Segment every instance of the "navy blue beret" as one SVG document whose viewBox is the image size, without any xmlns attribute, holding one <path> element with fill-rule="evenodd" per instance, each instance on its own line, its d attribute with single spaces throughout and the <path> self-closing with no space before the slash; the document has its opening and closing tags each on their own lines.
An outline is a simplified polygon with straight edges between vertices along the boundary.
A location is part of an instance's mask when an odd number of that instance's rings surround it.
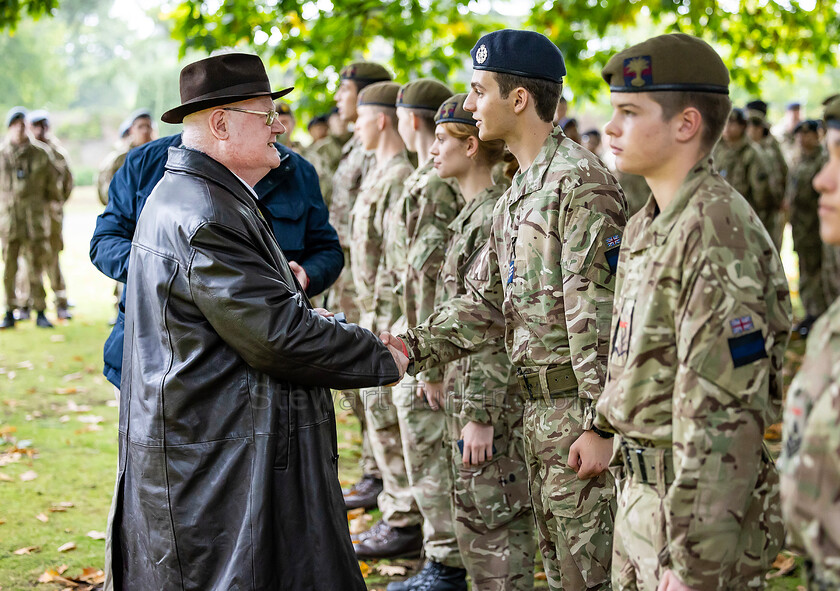
<svg viewBox="0 0 840 591">
<path fill-rule="evenodd" d="M 822 122 L 817 120 L 804 120 L 797 125 L 794 130 L 794 135 L 804 131 L 817 132 L 820 128 L 822 126 Z"/>
<path fill-rule="evenodd" d="M 536 78 L 561 83 L 566 70 L 562 54 L 558 47 L 544 35 L 531 31 L 505 29 L 482 36 L 470 52 L 475 70 L 484 70 L 531 78 Z"/>
</svg>

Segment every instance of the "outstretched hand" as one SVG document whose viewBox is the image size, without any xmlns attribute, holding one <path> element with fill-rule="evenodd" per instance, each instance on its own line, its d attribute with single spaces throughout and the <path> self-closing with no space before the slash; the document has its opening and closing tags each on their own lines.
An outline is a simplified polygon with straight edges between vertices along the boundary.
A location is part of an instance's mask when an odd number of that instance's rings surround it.
<svg viewBox="0 0 840 591">
<path fill-rule="evenodd" d="M 406 350 L 403 341 L 386 331 L 380 334 L 380 339 L 388 348 L 398 368 L 400 381 L 404 376 L 409 364 L 408 356 L 405 353 Z"/>
</svg>

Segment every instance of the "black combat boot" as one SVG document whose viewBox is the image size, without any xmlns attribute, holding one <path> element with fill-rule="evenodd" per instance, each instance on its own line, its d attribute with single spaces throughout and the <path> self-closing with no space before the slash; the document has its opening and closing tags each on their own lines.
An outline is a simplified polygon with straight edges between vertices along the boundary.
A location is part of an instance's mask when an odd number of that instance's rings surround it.
<svg viewBox="0 0 840 591">
<path fill-rule="evenodd" d="M 72 314 L 69 311 L 67 307 L 57 307 L 57 315 L 58 319 L 63 320 L 69 320 L 73 318 Z"/>
<path fill-rule="evenodd" d="M 423 542 L 420 524 L 406 527 L 394 527 L 382 522 L 383 526 L 378 523 L 370 530 L 368 535 L 364 537 L 359 536 L 354 542 L 354 548 L 358 559 L 389 558 L 416 557 L 420 555 Z"/>
<path fill-rule="evenodd" d="M 377 507 L 377 498 L 383 489 L 383 483 L 381 479 L 368 475 L 364 475 L 360 481 L 353 485 L 349 490 L 342 490 L 346 507 L 348 510 L 360 508 L 370 509 Z"/>
<path fill-rule="evenodd" d="M 462 568 L 450 567 L 430 560 L 418 574 L 402 582 L 390 583 L 387 587 L 387 591 L 467 591 L 466 570 Z"/>
<path fill-rule="evenodd" d="M 28 320 L 31 318 L 30 314 L 30 310 L 28 306 L 24 306 L 17 309 L 16 314 L 16 320 L 21 321 Z"/>
<path fill-rule="evenodd" d="M 41 311 L 37 311 L 36 326 L 43 328 L 54 328 L 54 325 L 47 319 L 43 310 L 39 310 Z"/>
<path fill-rule="evenodd" d="M 15 320 L 13 311 L 8 310 L 5 315 L 0 325 L 0 329 L 5 329 L 14 328 L 15 324 Z"/>
</svg>

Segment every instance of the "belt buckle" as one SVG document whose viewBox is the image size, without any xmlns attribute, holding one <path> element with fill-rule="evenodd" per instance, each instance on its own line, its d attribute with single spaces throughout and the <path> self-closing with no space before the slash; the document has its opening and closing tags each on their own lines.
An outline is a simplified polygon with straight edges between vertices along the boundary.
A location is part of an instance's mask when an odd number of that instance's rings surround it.
<svg viewBox="0 0 840 591">
<path fill-rule="evenodd" d="M 534 400 L 534 398 L 530 382 L 527 375 L 520 366 L 517 371 L 525 386 L 527 393 L 528 399 L 532 401 Z"/>
</svg>

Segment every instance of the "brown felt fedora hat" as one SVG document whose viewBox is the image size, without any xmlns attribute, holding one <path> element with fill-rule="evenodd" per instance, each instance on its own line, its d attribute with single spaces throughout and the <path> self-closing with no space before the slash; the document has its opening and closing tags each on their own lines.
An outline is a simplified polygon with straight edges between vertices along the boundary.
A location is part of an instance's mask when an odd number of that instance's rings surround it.
<svg viewBox="0 0 840 591">
<path fill-rule="evenodd" d="M 272 92 L 265 68 L 260 58 L 255 55 L 239 53 L 227 53 L 203 59 L 185 66 L 180 73 L 180 87 L 181 105 L 166 112 L 161 117 L 162 121 L 173 124 L 182 123 L 185 116 L 209 108 L 262 96 L 269 96 L 273 100 L 288 94 L 292 87 Z"/>
</svg>

